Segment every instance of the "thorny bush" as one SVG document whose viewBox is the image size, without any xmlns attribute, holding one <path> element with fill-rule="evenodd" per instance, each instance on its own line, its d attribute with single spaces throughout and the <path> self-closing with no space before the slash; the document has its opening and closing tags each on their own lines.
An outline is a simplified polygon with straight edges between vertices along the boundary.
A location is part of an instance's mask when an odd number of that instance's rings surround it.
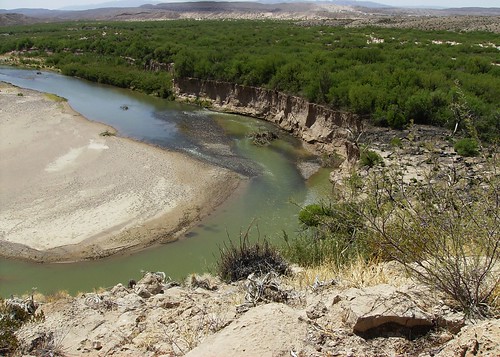
<svg viewBox="0 0 500 357">
<path fill-rule="evenodd" d="M 239 245 L 235 245 L 231 240 L 222 247 L 219 246 L 220 256 L 217 262 L 217 270 L 220 277 L 227 282 L 232 282 L 246 279 L 250 274 L 263 275 L 270 272 L 274 272 L 280 275 L 288 274 L 289 268 L 288 264 L 275 247 L 269 244 L 267 240 L 258 240 L 252 243 L 249 239 L 250 226 L 245 233 L 240 234 L 240 238 Z"/>
<path fill-rule="evenodd" d="M 366 229 L 372 233 L 370 238 L 374 247 L 379 247 L 379 254 L 402 263 L 410 273 L 424 283 L 451 297 L 470 317 L 484 317 L 494 314 L 495 307 L 498 308 L 498 295 L 499 278 L 498 271 L 500 260 L 500 179 L 496 163 L 496 154 L 489 163 L 490 171 L 486 170 L 479 182 L 458 174 L 455 168 L 442 167 L 430 174 L 425 184 L 407 185 L 394 171 L 383 170 L 371 177 L 367 183 L 367 199 L 362 206 L 361 214 L 365 221 Z"/>
</svg>

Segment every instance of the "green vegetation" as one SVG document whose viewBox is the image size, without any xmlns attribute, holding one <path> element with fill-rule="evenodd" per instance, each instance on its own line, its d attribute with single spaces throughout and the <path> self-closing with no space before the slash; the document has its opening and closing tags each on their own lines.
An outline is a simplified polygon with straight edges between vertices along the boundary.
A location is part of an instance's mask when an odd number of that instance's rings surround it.
<svg viewBox="0 0 500 357">
<path fill-rule="evenodd" d="M 367 261 L 395 260 L 403 264 L 408 272 L 424 283 L 453 299 L 461 309 L 471 316 L 491 316 L 498 312 L 499 277 L 494 272 L 500 261 L 500 180 L 495 153 L 486 163 L 489 174 L 483 176 L 480 185 L 473 179 L 468 179 L 456 174 L 456 168 L 442 167 L 429 173 L 426 184 L 406 184 L 394 168 L 383 168 L 352 186 L 349 182 L 353 177 L 346 178 L 345 189 L 338 189 L 336 193 L 337 204 L 315 204 L 304 207 L 299 214 L 299 219 L 304 229 L 296 238 L 285 236 L 286 244 L 282 252 L 288 259 L 303 266 L 329 265 L 338 270 L 352 262 L 360 259 Z"/>
<path fill-rule="evenodd" d="M 67 99 L 56 95 L 51 93 L 45 93 L 46 98 L 53 101 L 58 102 L 67 102 Z"/>
<path fill-rule="evenodd" d="M 479 146 L 476 140 L 475 140 L 471 138 L 464 138 L 459 140 L 454 144 L 454 148 L 457 153 L 462 156 L 471 157 L 480 155 L 479 154 Z"/>
<path fill-rule="evenodd" d="M 322 218 L 327 216 L 331 216 L 333 212 L 330 207 L 326 207 L 325 205 L 316 204 L 312 204 L 303 208 L 299 213 L 298 219 L 300 223 L 306 227 L 316 227 L 321 222 Z"/>
<path fill-rule="evenodd" d="M 293 239 L 284 234 L 286 245 L 282 253 L 290 260 L 302 266 L 315 266 L 327 263 L 331 263 L 338 267 L 356 259 L 360 255 L 364 255 L 365 247 L 365 241 L 358 238 L 361 221 L 356 202 L 340 202 L 335 204 L 312 204 L 305 207 L 299 212 L 299 220 L 302 226 L 302 231 Z"/>
<path fill-rule="evenodd" d="M 384 164 L 383 158 L 376 152 L 371 150 L 366 149 L 362 149 L 360 155 L 360 165 L 370 167 L 370 168 L 376 166 L 383 166 Z"/>
<path fill-rule="evenodd" d="M 25 308 L 14 299 L 10 299 L 10 301 L 6 301 L 0 298 L 0 353 L 2 356 L 7 355 L 14 355 L 19 346 L 19 342 L 15 334 L 15 333 L 23 324 L 35 321 L 42 321 L 44 317 L 43 313 L 35 313 L 36 308 L 32 300 L 28 302 L 29 309 Z"/>
<path fill-rule="evenodd" d="M 387 29 L 379 28 L 347 28 L 316 25 L 305 25 L 284 21 L 200 21 L 180 20 L 160 22 L 130 22 L 45 24 L 27 26 L 3 27 L 0 53 L 19 51 L 26 64 L 32 58 L 44 58 L 46 65 L 61 69 L 64 74 L 81 77 L 97 82 L 132 88 L 164 97 L 172 96 L 170 64 L 175 63 L 174 76 L 222 80 L 246 85 L 261 86 L 305 97 L 311 101 L 343 110 L 353 111 L 380 124 L 398 128 L 406 126 L 412 120 L 417 124 L 447 125 L 452 129 L 458 121 L 460 129 L 466 129 L 456 116 L 453 105 L 465 100 L 469 105 L 469 113 L 482 141 L 500 137 L 500 126 L 498 100 L 500 96 L 499 35 L 485 32 L 455 32 Z"/>
</svg>

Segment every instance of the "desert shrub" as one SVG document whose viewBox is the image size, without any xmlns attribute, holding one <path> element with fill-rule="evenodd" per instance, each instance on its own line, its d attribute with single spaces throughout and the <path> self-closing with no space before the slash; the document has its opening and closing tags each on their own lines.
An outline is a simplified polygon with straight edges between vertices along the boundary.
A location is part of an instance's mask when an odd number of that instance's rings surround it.
<svg viewBox="0 0 500 357">
<path fill-rule="evenodd" d="M 483 177 L 481 186 L 446 173 L 442 167 L 436 174 L 448 177 L 447 181 L 439 180 L 437 176 L 430 177 L 426 185 L 407 186 L 395 175 L 388 173 L 373 177 L 368 184 L 368 200 L 363 206 L 361 210 L 372 245 L 381 247 L 380 254 L 387 259 L 395 260 L 403 264 L 410 273 L 422 282 L 453 299 L 459 307 L 471 316 L 485 316 L 493 314 L 491 310 L 498 291 L 499 278 L 494 272 L 500 262 L 500 181 L 498 173 Z"/>
<path fill-rule="evenodd" d="M 40 332 L 36 338 L 32 340 L 30 345 L 20 349 L 23 355 L 38 356 L 62 357 L 67 356 L 65 349 L 62 344 L 64 335 L 62 337 L 57 335 L 53 332 Z"/>
<path fill-rule="evenodd" d="M 255 242 L 249 242 L 249 229 L 245 234 L 240 234 L 240 240 L 238 246 L 231 240 L 219 248 L 220 257 L 217 261 L 217 271 L 222 280 L 229 282 L 233 282 L 245 279 L 251 274 L 263 275 L 270 272 L 274 272 L 280 275 L 287 274 L 289 269 L 288 264 L 279 251 L 266 240 L 259 239 Z"/>
<path fill-rule="evenodd" d="M 43 313 L 35 314 L 36 308 L 32 300 L 32 309 L 26 309 L 18 304 L 12 304 L 0 298 L 0 355 L 13 355 L 17 350 L 19 346 L 19 342 L 15 334 L 16 331 L 24 324 L 30 321 L 38 321 L 44 319 Z"/>
<path fill-rule="evenodd" d="M 361 166 L 373 167 L 376 166 L 382 166 L 384 165 L 384 161 L 382 157 L 377 153 L 374 151 L 365 149 L 361 151 L 360 156 L 360 161 L 359 161 Z"/>
<path fill-rule="evenodd" d="M 325 216 L 331 216 L 332 212 L 331 208 L 326 206 L 322 204 L 310 204 L 301 209 L 298 217 L 299 221 L 303 226 L 308 227 L 314 227 L 318 225 L 322 221 Z"/>
<path fill-rule="evenodd" d="M 339 202 L 334 204 L 314 204 L 304 207 L 299 214 L 299 220 L 302 225 L 302 231 L 296 236 L 292 238 L 284 234 L 285 245 L 282 249 L 283 254 L 293 262 L 303 266 L 315 266 L 326 263 L 340 266 L 357 257 L 363 256 L 367 253 L 365 240 L 361 229 L 363 225 L 358 210 L 357 204 L 353 202 Z"/>
<path fill-rule="evenodd" d="M 454 148 L 457 153 L 462 156 L 471 157 L 480 155 L 479 154 L 479 146 L 477 141 L 471 138 L 462 138 L 464 139 L 457 140 L 455 144 L 454 143 Z"/>
<path fill-rule="evenodd" d="M 338 202 L 324 207 L 320 204 L 307 206 L 307 221 L 315 224 L 303 225 L 303 231 L 296 237 L 285 236 L 286 245 L 283 249 L 285 256 L 292 261 L 305 266 L 316 266 L 326 263 L 341 269 L 356 259 L 394 260 L 402 264 L 410 275 L 456 302 L 456 306 L 472 317 L 490 316 L 498 312 L 499 304 L 500 224 L 500 176 L 498 172 L 497 155 L 495 149 L 485 161 L 484 173 L 480 182 L 459 173 L 466 169 L 466 163 L 461 167 L 441 167 L 428 173 L 426 182 L 417 184 L 406 184 L 396 168 L 385 168 L 370 173 L 360 185 L 344 185 L 336 194 Z"/>
</svg>

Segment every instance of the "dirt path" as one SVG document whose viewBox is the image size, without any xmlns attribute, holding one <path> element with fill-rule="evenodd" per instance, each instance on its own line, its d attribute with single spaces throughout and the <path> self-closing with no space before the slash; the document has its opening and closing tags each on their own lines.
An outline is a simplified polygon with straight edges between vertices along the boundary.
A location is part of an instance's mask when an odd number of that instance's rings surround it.
<svg viewBox="0 0 500 357">
<path fill-rule="evenodd" d="M 124 249 L 139 248 L 157 241 L 175 240 L 178 235 L 195 221 L 209 213 L 229 196 L 239 184 L 240 178 L 232 172 L 200 162 L 179 153 L 170 152 L 128 139 L 112 136 L 102 136 L 103 131 L 113 132 L 113 128 L 87 120 L 71 109 L 67 103 L 45 94 L 0 83 L 0 243 L 2 255 L 41 261 L 69 261 L 102 257 Z"/>
</svg>

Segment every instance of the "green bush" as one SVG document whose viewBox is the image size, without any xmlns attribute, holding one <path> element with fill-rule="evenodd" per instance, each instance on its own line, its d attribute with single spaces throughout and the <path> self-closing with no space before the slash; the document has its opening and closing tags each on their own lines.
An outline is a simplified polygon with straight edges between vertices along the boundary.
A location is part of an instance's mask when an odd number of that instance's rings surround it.
<svg viewBox="0 0 500 357">
<path fill-rule="evenodd" d="M 362 150 L 360 154 L 360 165 L 363 166 L 371 167 L 378 166 L 384 166 L 384 161 L 382 157 L 377 153 L 375 151 L 369 150 Z"/>
<path fill-rule="evenodd" d="M 471 138 L 464 138 L 459 140 L 454 144 L 454 148 L 457 153 L 462 156 L 468 157 L 472 157 L 480 155 L 479 154 L 479 146 L 477 141 Z"/>
<path fill-rule="evenodd" d="M 299 220 L 302 225 L 303 229 L 296 237 L 291 238 L 284 233 L 285 245 L 282 249 L 283 254 L 293 262 L 303 266 L 315 266 L 327 262 L 341 266 L 350 260 L 360 256 L 364 256 L 367 251 L 365 246 L 366 242 L 360 229 L 363 225 L 361 217 L 358 212 L 357 204 L 350 202 L 340 202 L 328 205 L 322 204 L 312 204 L 305 207 L 299 212 Z"/>
<path fill-rule="evenodd" d="M 310 227 L 315 227 L 322 221 L 325 216 L 330 216 L 332 213 L 331 209 L 321 204 L 310 204 L 301 209 L 298 217 L 299 221 L 303 226 Z"/>
</svg>

